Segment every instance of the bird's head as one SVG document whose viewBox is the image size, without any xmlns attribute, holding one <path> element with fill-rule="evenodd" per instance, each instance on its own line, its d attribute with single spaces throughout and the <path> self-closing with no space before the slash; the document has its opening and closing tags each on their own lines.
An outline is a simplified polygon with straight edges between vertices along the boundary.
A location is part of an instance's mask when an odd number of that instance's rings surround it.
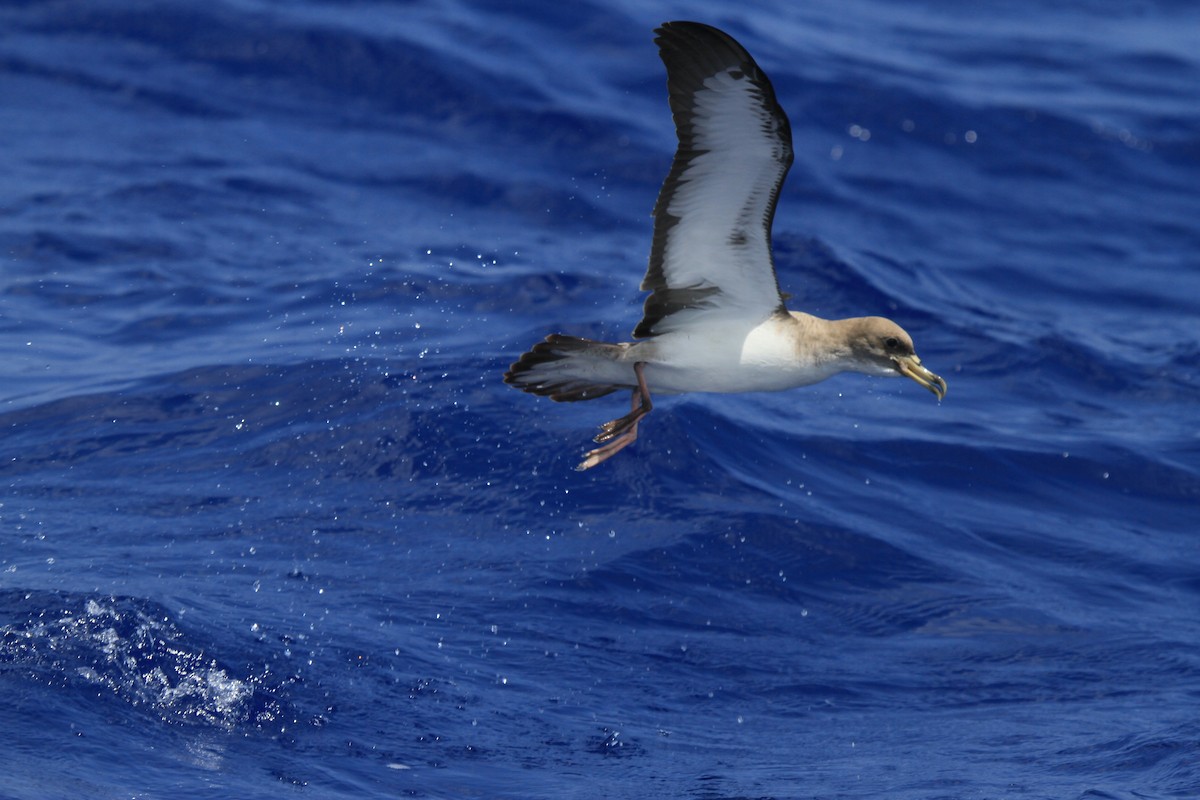
<svg viewBox="0 0 1200 800">
<path fill-rule="evenodd" d="M 945 381 L 922 365 L 914 350 L 912 339 L 900 326 L 890 320 L 880 317 L 863 317 L 855 320 L 849 340 L 853 362 L 856 370 L 870 375 L 908 377 L 935 394 L 940 401 L 945 396 L 947 387 Z"/>
</svg>

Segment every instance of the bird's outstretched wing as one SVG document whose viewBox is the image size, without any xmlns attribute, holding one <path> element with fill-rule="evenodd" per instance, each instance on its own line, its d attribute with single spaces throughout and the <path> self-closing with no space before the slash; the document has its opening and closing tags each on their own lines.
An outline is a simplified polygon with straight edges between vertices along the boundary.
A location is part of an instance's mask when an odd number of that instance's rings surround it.
<svg viewBox="0 0 1200 800">
<path fill-rule="evenodd" d="M 744 48 L 722 31 L 696 22 L 669 22 L 658 28 L 656 41 L 668 75 L 668 89 L 679 145 L 655 206 L 654 236 L 648 269 L 641 288 L 652 292 L 645 302 L 644 316 L 632 335 L 644 339 L 689 325 L 696 316 L 714 314 L 763 319 L 784 308 L 771 253 L 771 227 L 779 192 L 793 159 L 790 123 L 777 101 L 771 83 Z"/>
</svg>

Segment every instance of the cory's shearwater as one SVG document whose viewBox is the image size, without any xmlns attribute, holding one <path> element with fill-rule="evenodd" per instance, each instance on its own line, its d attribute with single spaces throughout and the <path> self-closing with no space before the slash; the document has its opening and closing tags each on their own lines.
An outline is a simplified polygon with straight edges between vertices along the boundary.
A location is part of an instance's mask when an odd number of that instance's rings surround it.
<svg viewBox="0 0 1200 800">
<path fill-rule="evenodd" d="M 656 42 L 667 71 L 669 97 L 679 145 L 654 209 L 654 231 L 648 269 L 640 288 L 652 292 L 644 303 L 644 316 L 632 334 L 636 342 L 606 343 L 553 333 L 518 359 L 505 374 L 506 384 L 557 401 L 591 400 L 621 389 L 632 389 L 631 413 L 604 424 L 578 469 L 594 468 L 636 440 L 639 423 L 652 409 L 651 393 L 777 391 L 815 383 L 845 370 L 880 376 L 907 376 L 942 399 L 946 382 L 921 364 L 909 335 L 897 324 L 880 316 L 830 320 L 787 309 L 777 281 L 771 247 L 771 226 L 780 189 L 793 160 L 790 124 L 765 73 L 733 38 L 710 26 L 693 22 L 668 22 L 656 30 Z"/>
</svg>

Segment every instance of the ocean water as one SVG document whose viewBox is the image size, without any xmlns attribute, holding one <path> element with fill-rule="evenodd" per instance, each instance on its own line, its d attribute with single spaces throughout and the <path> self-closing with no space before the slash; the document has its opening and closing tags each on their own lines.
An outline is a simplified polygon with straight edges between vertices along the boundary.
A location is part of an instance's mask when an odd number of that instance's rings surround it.
<svg viewBox="0 0 1200 800">
<path fill-rule="evenodd" d="M 1200 14 L 1192 3 L 893 3 L 886 0 L 590 3 L 27 0 L 0 7 L 0 798 L 1190 798 L 1200 796 Z M 504 387 L 504 367 L 548 331 L 624 339 L 638 320 L 653 201 L 674 145 L 652 27 L 682 17 L 725 28 L 755 54 L 792 119 L 797 156 L 774 227 L 780 280 L 795 306 L 826 316 L 886 314 L 907 328 L 950 390 L 943 404 L 910 382 L 845 376 L 789 393 L 662 398 L 631 449 L 587 474 L 572 471 L 599 423 L 624 412 L 625 397 L 561 406 Z"/>
</svg>

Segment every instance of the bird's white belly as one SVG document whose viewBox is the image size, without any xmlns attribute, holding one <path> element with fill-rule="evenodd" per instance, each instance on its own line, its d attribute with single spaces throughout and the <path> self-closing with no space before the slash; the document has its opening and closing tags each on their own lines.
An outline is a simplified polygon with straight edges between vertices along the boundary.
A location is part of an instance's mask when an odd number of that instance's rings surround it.
<svg viewBox="0 0 1200 800">
<path fill-rule="evenodd" d="M 636 345 L 625 355 L 628 361 L 646 361 L 645 376 L 651 392 L 666 393 L 701 392 L 724 393 L 783 390 L 818 382 L 833 373 L 823 365 L 803 361 L 797 352 L 794 337 L 786 326 L 773 318 L 757 326 L 738 324 L 709 324 L 666 334 Z"/>
</svg>

